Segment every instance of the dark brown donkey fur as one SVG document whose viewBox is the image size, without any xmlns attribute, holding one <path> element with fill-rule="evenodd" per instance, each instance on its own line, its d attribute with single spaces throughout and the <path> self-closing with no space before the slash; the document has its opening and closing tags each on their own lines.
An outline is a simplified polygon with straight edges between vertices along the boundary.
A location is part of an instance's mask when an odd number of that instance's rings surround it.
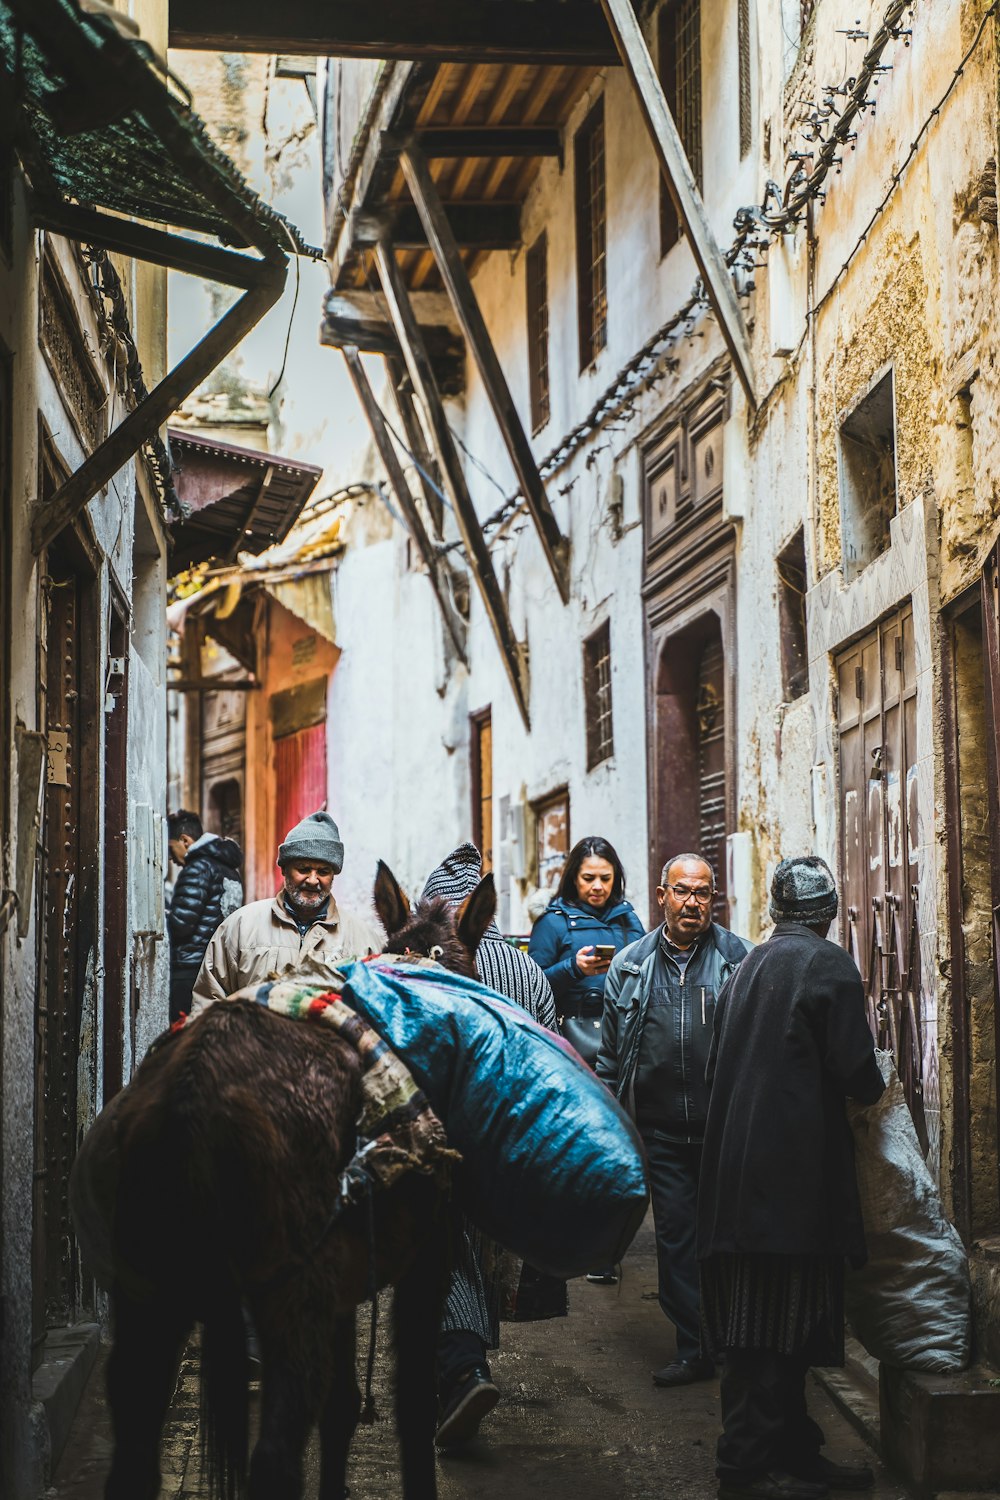
<svg viewBox="0 0 1000 1500">
<path fill-rule="evenodd" d="M 369 1295 L 371 1272 L 369 1209 L 359 1204 L 328 1230 L 343 1171 L 354 1151 L 361 1078 L 357 1054 L 331 1030 L 288 1020 L 251 1001 L 219 1003 L 146 1059 L 117 1107 L 121 1175 L 115 1211 L 114 1343 L 107 1376 L 116 1447 L 105 1500 L 153 1500 L 160 1490 L 159 1441 L 183 1348 L 195 1321 L 201 1322 L 203 1440 L 212 1494 L 230 1499 L 248 1491 L 251 1500 L 299 1500 L 303 1493 L 304 1450 L 310 1431 L 318 1423 L 321 1443 L 320 1500 L 340 1500 L 346 1493 L 346 1457 L 361 1406 L 355 1367 L 355 1309 Z M 376 1284 L 395 1286 L 396 1410 L 405 1500 L 432 1500 L 436 1493 L 433 1436 L 436 1415 L 434 1350 L 448 1272 L 452 1216 L 444 1194 L 432 1179 L 411 1173 L 372 1197 Z M 443 902 L 419 903 L 412 916 L 391 873 L 380 864 L 375 900 L 393 952 L 437 957 L 460 972 L 474 973 L 474 951 L 495 907 L 491 879 L 455 914 Z M 249 1308 L 260 1344 L 262 1371 L 260 1429 L 247 1476 L 249 1378 L 243 1308 Z"/>
</svg>

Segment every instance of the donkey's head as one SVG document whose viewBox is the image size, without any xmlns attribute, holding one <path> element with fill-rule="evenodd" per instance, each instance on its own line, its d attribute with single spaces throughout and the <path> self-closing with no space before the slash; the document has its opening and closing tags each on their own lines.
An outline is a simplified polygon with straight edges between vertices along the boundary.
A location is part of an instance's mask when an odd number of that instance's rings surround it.
<svg viewBox="0 0 1000 1500">
<path fill-rule="evenodd" d="M 374 890 L 374 904 L 380 920 L 388 936 L 384 952 L 405 956 L 428 957 L 467 977 L 477 978 L 475 955 L 482 936 L 495 914 L 496 897 L 492 873 L 484 876 L 469 896 L 456 908 L 441 896 L 419 900 L 412 910 L 389 867 L 379 860 Z"/>
</svg>

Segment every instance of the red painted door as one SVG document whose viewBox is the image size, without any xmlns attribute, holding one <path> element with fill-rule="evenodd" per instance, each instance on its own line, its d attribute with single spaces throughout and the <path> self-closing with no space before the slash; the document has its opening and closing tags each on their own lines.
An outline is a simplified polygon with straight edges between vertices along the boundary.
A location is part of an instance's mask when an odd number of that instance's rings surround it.
<svg viewBox="0 0 1000 1500">
<path fill-rule="evenodd" d="M 305 816 L 325 808 L 327 799 L 326 728 L 325 721 L 275 740 L 275 850 L 284 839 L 287 832 Z"/>
</svg>

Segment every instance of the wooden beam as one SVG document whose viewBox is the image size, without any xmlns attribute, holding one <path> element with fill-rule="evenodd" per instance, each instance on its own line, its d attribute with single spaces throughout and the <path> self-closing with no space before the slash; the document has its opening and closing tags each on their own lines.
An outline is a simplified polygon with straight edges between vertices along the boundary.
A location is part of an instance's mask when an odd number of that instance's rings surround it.
<svg viewBox="0 0 1000 1500">
<path fill-rule="evenodd" d="M 145 397 L 44 504 L 36 501 L 31 522 L 32 550 L 37 555 L 60 532 L 165 423 L 170 416 L 278 300 L 284 285 L 286 264 L 274 269 L 270 282 L 245 292 L 188 354 Z"/>
<path fill-rule="evenodd" d="M 398 339 L 391 323 L 383 318 L 371 317 L 361 314 L 339 297 L 327 295 L 319 339 L 323 345 L 340 348 L 350 344 L 363 352 L 391 356 L 400 354 Z M 464 344 L 461 336 L 445 325 L 423 325 L 423 331 L 428 350 L 435 362 L 446 358 L 460 362 L 464 357 Z"/>
<path fill-rule="evenodd" d="M 261 688 L 261 683 L 247 679 L 189 678 L 180 678 L 167 681 L 167 691 L 188 692 L 237 692 L 256 691 Z"/>
<path fill-rule="evenodd" d="M 446 493 L 450 499 L 463 545 L 496 639 L 514 696 L 526 727 L 530 730 L 528 671 L 525 651 L 517 640 L 456 449 L 419 326 L 390 240 L 386 238 L 376 246 L 375 255 L 382 287 L 412 382 L 424 407 Z"/>
<path fill-rule="evenodd" d="M 365 371 L 357 348 L 347 345 L 342 351 L 351 378 L 367 419 L 378 452 L 402 511 L 406 524 L 423 560 L 449 636 L 459 660 L 464 664 L 468 664 L 465 626 L 458 613 L 452 598 L 444 561 L 430 540 L 414 500 L 379 406 Z"/>
<path fill-rule="evenodd" d="M 400 154 L 400 164 L 435 257 L 436 263 L 476 364 L 520 484 L 523 496 L 535 523 L 544 552 L 564 604 L 569 600 L 568 541 L 562 534 L 553 513 L 530 446 L 459 251 L 459 247 L 429 171 L 425 157 L 418 147 L 410 145 Z"/>
<path fill-rule="evenodd" d="M 632 4 L 632 0 L 601 0 L 619 55 L 630 76 L 669 191 L 685 229 L 709 299 L 752 412 L 757 404 L 751 353 L 743 314 L 734 287 L 732 277 L 717 243 L 679 135 Z"/>
<path fill-rule="evenodd" d="M 562 138 L 559 129 L 530 126 L 464 126 L 418 130 L 412 138 L 428 159 L 471 158 L 562 157 Z M 387 154 L 399 149 L 402 143 L 387 133 L 383 137 L 383 149 Z"/>
<path fill-rule="evenodd" d="M 452 233 L 456 241 L 462 248 L 475 251 L 485 251 L 517 249 L 521 244 L 521 208 L 518 204 L 476 203 L 463 202 L 449 205 L 448 212 Z M 390 225 L 394 245 L 401 250 L 426 250 L 429 246 L 426 228 L 416 208 L 408 203 L 387 209 L 385 214 L 360 211 L 350 215 L 354 247 L 373 247 Z"/>
<path fill-rule="evenodd" d="M 247 289 L 274 280 L 274 265 L 256 258 L 59 200 L 33 197 L 31 201 L 31 219 L 36 226 L 75 241 L 92 245 L 215 282 Z"/>
<path fill-rule="evenodd" d="M 522 62 L 612 65 L 617 57 L 602 14 L 593 0 L 532 0 L 530 5 L 501 0 L 366 0 L 362 5 L 353 0 L 285 0 L 278 6 L 266 0 L 169 0 L 169 46 L 228 52 L 296 53 L 300 55 L 467 62 Z"/>
<path fill-rule="evenodd" d="M 413 397 L 413 392 L 401 350 L 397 344 L 397 352 L 386 357 L 386 366 L 394 399 L 409 449 L 415 461 L 423 494 L 437 539 L 443 541 L 443 506 L 441 497 L 433 485 L 440 484 L 440 476 L 433 458 L 428 449 Z"/>
<path fill-rule="evenodd" d="M 235 534 L 231 545 L 222 560 L 230 565 L 235 562 L 246 538 L 252 531 L 260 515 L 267 497 L 267 491 L 274 474 L 273 465 L 268 464 L 246 520 L 243 525 Z"/>
</svg>

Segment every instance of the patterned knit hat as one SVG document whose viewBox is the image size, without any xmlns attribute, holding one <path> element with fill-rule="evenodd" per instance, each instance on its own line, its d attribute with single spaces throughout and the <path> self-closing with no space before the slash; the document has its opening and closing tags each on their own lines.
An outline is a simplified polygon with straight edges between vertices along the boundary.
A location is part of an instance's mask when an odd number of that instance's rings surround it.
<svg viewBox="0 0 1000 1500">
<path fill-rule="evenodd" d="M 775 870 L 771 885 L 770 914 L 775 922 L 793 922 L 806 925 L 817 925 L 831 920 L 837 915 L 838 897 L 833 874 L 824 860 L 817 856 L 802 856 L 781 861 Z"/>
<path fill-rule="evenodd" d="M 468 842 L 458 847 L 441 862 L 428 878 L 422 893 L 422 899 L 443 898 L 453 906 L 459 906 L 475 889 L 482 877 L 482 856 L 475 844 Z M 485 937 L 500 937 L 499 930 L 494 919 L 486 930 Z"/>
</svg>

